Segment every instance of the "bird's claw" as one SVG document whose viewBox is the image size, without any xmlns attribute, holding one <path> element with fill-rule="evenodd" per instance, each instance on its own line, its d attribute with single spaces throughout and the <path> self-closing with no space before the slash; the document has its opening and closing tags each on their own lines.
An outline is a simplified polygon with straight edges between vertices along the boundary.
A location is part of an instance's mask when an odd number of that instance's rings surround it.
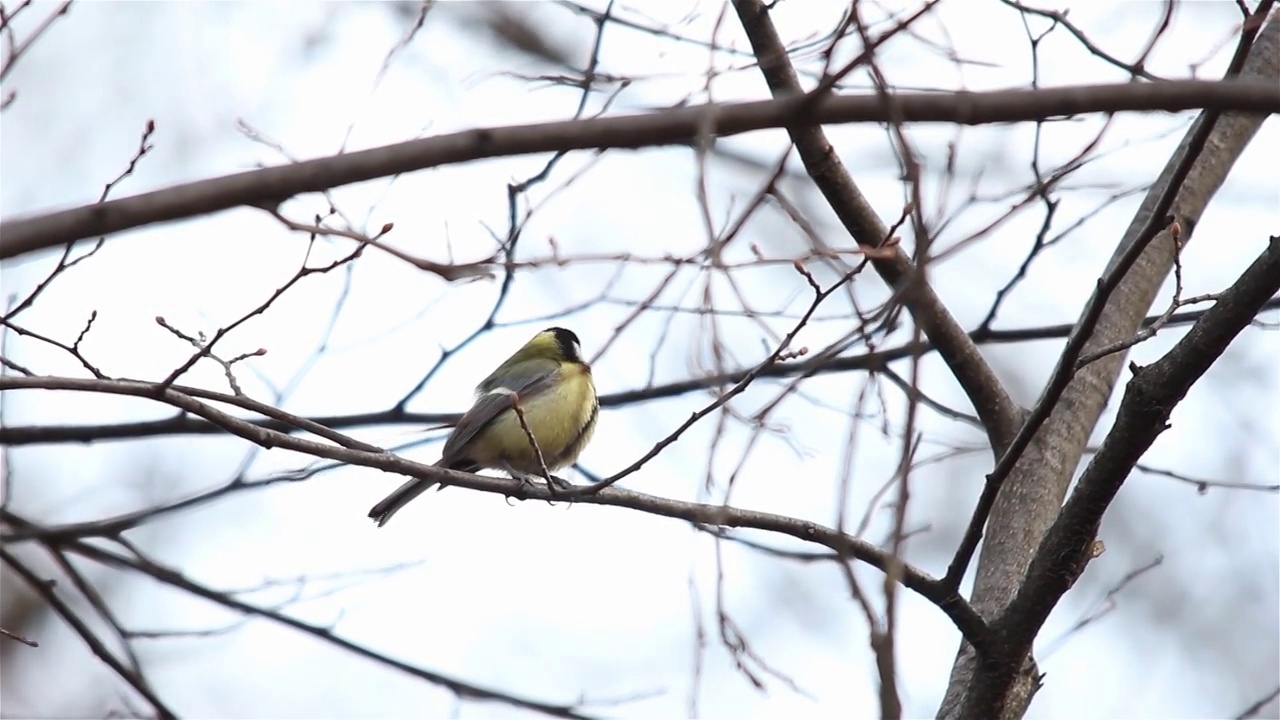
<svg viewBox="0 0 1280 720">
<path fill-rule="evenodd" d="M 561 492 L 572 489 L 575 485 L 567 480 L 551 474 L 547 479 L 547 489 L 552 496 L 556 496 Z"/>
<path fill-rule="evenodd" d="M 511 476 L 518 481 L 518 485 L 516 491 L 513 495 L 518 495 L 527 496 L 531 489 L 536 487 L 530 476 L 520 473 L 511 472 Z"/>
<path fill-rule="evenodd" d="M 515 472 L 511 472 L 512 477 L 517 480 L 519 484 L 517 490 L 513 495 L 523 495 L 527 497 L 534 489 L 545 486 L 549 494 L 554 497 L 561 492 L 576 487 L 569 481 L 554 475 L 538 476 Z M 542 483 L 535 482 L 540 479 Z"/>
</svg>

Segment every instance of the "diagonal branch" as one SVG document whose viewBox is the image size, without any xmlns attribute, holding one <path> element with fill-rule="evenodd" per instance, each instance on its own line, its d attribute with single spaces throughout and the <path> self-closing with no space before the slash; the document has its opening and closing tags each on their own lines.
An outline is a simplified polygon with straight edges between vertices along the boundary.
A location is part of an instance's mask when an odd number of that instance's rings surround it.
<svg viewBox="0 0 1280 720">
<path fill-rule="evenodd" d="M 1206 111 L 1187 136 L 1175 164 L 1166 170 L 1167 179 L 1148 195 L 1148 202 L 1154 199 L 1154 204 L 1140 216 L 1145 218 L 1139 230 L 1131 229 L 1132 241 L 1126 240 L 1098 282 L 1079 320 L 1069 335 L 1057 364 L 1038 400 L 988 476 L 980 500 L 944 579 L 957 588 L 968 568 L 1000 489 L 1029 445 L 1053 412 L 1075 375 L 1086 365 L 1084 353 L 1086 345 L 1095 348 L 1100 346 L 1094 335 L 1112 296 L 1126 279 L 1130 270 L 1158 237 L 1172 243 L 1174 263 L 1181 247 L 1179 218 L 1168 216 L 1184 184 L 1213 132 L 1220 113 Z M 1247 32 L 1227 73 L 1228 77 L 1239 74 L 1247 57 L 1252 35 Z M 1126 348 L 1127 339 L 1105 344 Z M 1192 227 L 1199 218 L 1184 218 Z M 1094 351 L 1094 359 L 1101 359 L 1102 355 Z"/>
<path fill-rule="evenodd" d="M 55 591 L 56 584 L 41 578 L 23 562 L 0 545 L 0 559 L 30 586 L 31 590 L 45 600 L 58 616 L 62 618 L 98 658 L 127 683 L 154 708 L 159 718 L 169 719 L 178 717 L 152 690 L 142 675 L 130 667 L 113 653 L 84 621 Z"/>
<path fill-rule="evenodd" d="M 79 540 L 55 542 L 59 549 L 78 554 L 108 566 L 130 570 L 144 574 L 162 583 L 249 616 L 266 619 L 323 640 L 353 654 L 397 669 L 446 688 L 462 698 L 503 703 L 552 716 L 581 720 L 589 720 L 589 716 L 582 715 L 572 706 L 545 703 L 493 690 L 435 673 L 388 657 L 341 637 L 324 627 L 305 623 L 278 612 L 238 600 L 227 593 L 213 590 L 191 580 L 173 569 L 146 560 L 133 558 L 94 546 Z M 5 512 L 6 520 L 24 522 L 11 514 Z M 6 552 L 0 549 L 0 556 L 9 561 Z"/>
<path fill-rule="evenodd" d="M 1271 237 L 1268 246 L 1197 324 L 1163 357 L 1147 367 L 1130 366 L 1134 376 L 1128 384 L 1114 424 L 1037 551 L 1024 582 L 1004 614 L 992 625 L 997 640 L 983 658 L 988 669 L 970 690 L 959 717 L 974 719 L 1000 717 L 1004 698 L 1022 657 L 1026 656 L 1046 618 L 1077 577 L 1106 510 L 1137 463 L 1158 436 L 1168 428 L 1171 412 L 1241 331 L 1248 326 L 1258 307 L 1280 289 L 1280 237 Z"/>
<path fill-rule="evenodd" d="M 809 174 L 853 239 L 862 247 L 878 249 L 869 256 L 875 269 L 897 292 L 915 320 L 953 372 L 983 422 L 993 449 L 998 453 L 1007 447 L 1017 430 L 1022 413 L 986 360 L 901 248 L 888 246 L 888 228 L 874 211 L 828 142 L 815 112 L 793 117 L 786 128 Z M 805 95 L 785 48 L 764 4 L 758 0 L 734 0 L 734 5 L 757 58 L 761 70 L 775 98 L 800 98 L 817 106 L 824 98 Z M 903 112 L 897 97 L 885 98 L 880 93 L 882 103 L 892 111 L 890 120 L 901 121 Z"/>
<path fill-rule="evenodd" d="M 1001 614 L 1017 594 L 1046 532 L 1057 520 L 1068 487 L 1078 467 L 1092 431 L 1115 387 L 1124 355 L 1118 352 L 1079 369 L 1073 357 L 1060 363 L 1068 381 L 1060 391 L 1048 387 L 1037 406 L 1048 408 L 1039 429 L 1017 458 L 990 505 L 987 538 L 980 554 L 972 597 L 975 607 L 989 620 Z M 1267 116 L 1241 113 L 1216 113 L 1209 111 L 1196 121 L 1150 190 L 1117 247 L 1104 275 L 1110 275 L 1127 262 L 1132 265 L 1110 291 L 1107 302 L 1086 308 L 1079 323 L 1093 328 L 1072 351 L 1076 358 L 1134 336 L 1172 267 L 1177 250 L 1169 228 L 1151 234 L 1151 229 L 1172 226 L 1156 213 L 1172 195 L 1168 211 L 1176 220 L 1185 242 L 1189 240 L 1206 207 Z M 1250 42 L 1273 2 L 1266 0 L 1244 28 L 1233 71 L 1243 65 L 1242 75 L 1275 83 L 1280 76 L 1280 22 L 1272 21 Z M 962 647 L 938 716 L 952 719 L 967 706 L 966 695 L 992 667 Z M 1038 672 L 1032 659 L 1015 663 L 1019 676 L 1002 701 L 1000 718 L 1022 717 L 1038 686 Z"/>
</svg>

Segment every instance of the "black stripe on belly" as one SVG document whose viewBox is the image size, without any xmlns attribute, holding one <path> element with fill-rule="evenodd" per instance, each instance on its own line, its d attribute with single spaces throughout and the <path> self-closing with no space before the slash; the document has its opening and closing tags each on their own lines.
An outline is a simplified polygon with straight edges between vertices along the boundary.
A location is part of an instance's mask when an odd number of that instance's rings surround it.
<svg viewBox="0 0 1280 720">
<path fill-rule="evenodd" d="M 557 460 L 569 457 L 574 457 L 581 452 L 584 438 L 586 434 L 592 427 L 597 420 L 599 409 L 598 401 L 593 402 L 591 413 L 576 435 L 557 458 Z"/>
</svg>

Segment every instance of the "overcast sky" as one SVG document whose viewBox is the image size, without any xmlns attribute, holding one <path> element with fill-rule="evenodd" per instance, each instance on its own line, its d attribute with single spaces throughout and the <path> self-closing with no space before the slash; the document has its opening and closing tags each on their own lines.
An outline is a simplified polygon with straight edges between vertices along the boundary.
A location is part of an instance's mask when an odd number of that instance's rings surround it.
<svg viewBox="0 0 1280 720">
<path fill-rule="evenodd" d="M 717 545 L 683 523 L 620 509 L 523 503 L 457 489 L 423 497 L 379 530 L 364 515 L 402 479 L 358 467 L 231 497 L 147 526 L 130 538 L 197 581 L 227 590 L 275 580 L 411 566 L 311 584 L 289 613 L 419 667 L 548 702 L 587 701 L 587 711 L 611 717 L 783 717 L 790 713 L 872 717 L 878 704 L 865 623 L 838 568 L 781 561 L 735 545 Z M 453 2 L 433 9 L 417 37 L 380 72 L 416 14 L 385 3 L 135 3 L 76 4 L 24 58 L 4 86 L 18 95 L 0 118 L 0 211 L 6 217 L 93 201 L 130 160 L 148 119 L 155 119 L 154 148 L 113 197 L 286 161 L 278 151 L 238 130 L 241 121 L 301 159 L 464 129 L 572 117 L 580 96 L 535 78 L 560 71 L 510 50 L 479 26 L 482 9 Z M 1216 717 L 1234 715 L 1272 687 L 1280 671 L 1277 495 L 1210 490 L 1135 472 L 1108 515 L 1101 536 L 1108 548 L 1049 620 L 1036 647 L 1046 680 L 1032 717 Z M 219 345 L 225 356 L 267 349 L 239 367 L 244 391 L 259 399 L 292 384 L 285 408 L 301 415 L 383 410 L 409 391 L 441 354 L 484 322 L 498 289 L 492 280 L 452 285 L 381 254 L 364 256 L 351 272 L 312 277 Z M 24 323 L 68 341 L 98 312 L 83 348 L 108 375 L 160 380 L 193 350 L 155 323 L 156 316 L 189 333 L 212 333 L 262 302 L 300 267 L 307 241 L 261 211 L 243 209 L 124 233 L 49 289 Z M 140 641 L 137 648 L 160 695 L 182 714 L 200 717 L 516 717 L 526 712 L 458 700 L 448 691 L 259 620 L 218 636 Z M 770 418 L 790 431 L 751 443 L 751 428 L 708 418 L 623 486 L 661 496 L 718 500 L 735 472 L 732 504 L 833 523 L 850 407 L 866 377 L 843 373 L 813 379 Z M 648 257 L 694 252 L 707 242 L 694 152 L 674 148 L 571 155 L 539 189 L 518 257 L 626 252 Z M 12 509 L 45 522 L 89 520 L 198 492 L 233 478 L 251 450 L 240 440 L 183 437 L 12 450 Z M 1275 333 L 1248 330 L 1190 394 L 1144 462 L 1202 478 L 1275 484 L 1280 454 Z M 335 206 L 366 231 L 394 222 L 388 243 L 432 260 L 487 258 L 508 227 L 507 185 L 541 170 L 545 156 L 440 168 L 334 190 Z M 600 295 L 643 301 L 668 269 L 584 263 L 522 275 L 495 329 L 457 355 L 408 406 L 412 411 L 461 411 L 486 371 L 549 322 L 535 319 Z M 960 214 L 937 240 L 943 249 L 1006 212 L 1030 174 L 1033 127 L 911 127 L 935 215 Z M 918 38 L 891 42 L 880 59 L 895 86 L 982 90 L 1030 82 L 1028 39 L 1017 14 L 997 2 L 946 2 L 918 29 L 924 40 L 954 46 L 964 65 L 924 51 Z M 1184 257 L 1186 295 L 1219 291 L 1232 281 L 1280 226 L 1274 169 L 1280 131 L 1266 124 L 1206 213 Z M 612 113 L 704 100 L 708 64 L 727 72 L 712 87 L 714 100 L 761 99 L 767 90 L 746 60 L 612 26 L 603 37 L 600 71 L 638 80 L 612 102 Z M 654 355 L 666 318 L 655 314 L 612 336 L 633 308 L 614 302 L 557 320 L 580 334 L 603 393 L 686 378 L 709 368 L 711 340 L 696 316 L 679 316 Z M 103 716 L 129 692 L 54 620 L 33 630 L 43 647 L 10 651 L 3 684 L 7 717 Z M 978 431 L 935 413 L 921 413 L 926 450 L 977 449 L 914 473 L 911 560 L 940 575 L 991 464 Z M 1037 262 L 999 316 L 999 328 L 1072 322 L 1133 213 L 1141 193 L 1110 204 Z M 1063 229 L 1118 191 L 1151 183 L 1189 123 L 1188 114 L 1116 117 L 1095 161 L 1071 180 L 1054 226 Z M 1044 215 L 1029 211 L 931 267 L 931 279 L 965 328 L 974 328 L 1025 254 Z M 959 635 L 936 607 L 904 592 L 897 661 L 908 716 L 932 716 L 943 692 Z M 1224 2 L 1183 4 L 1146 67 L 1164 77 L 1218 77 L 1231 57 L 1238 10 Z M 693 394 L 605 413 L 581 465 L 602 477 L 625 467 L 712 397 Z M 149 582 L 93 571 L 125 620 L 139 630 L 222 628 L 237 617 Z M 168 417 L 170 409 L 135 399 L 15 391 L 3 397 L 5 424 L 108 422 Z M 830 129 L 830 139 L 884 219 L 894 219 L 905 197 L 884 129 L 854 125 Z M 890 392 L 883 412 L 859 422 L 849 514 L 858 519 L 899 461 L 904 399 Z M 1069 17 L 1118 58 L 1134 58 L 1158 24 L 1162 3 L 1084 3 Z M 1061 344 L 1050 342 L 984 349 L 1021 403 L 1033 403 Z M 1047 85 L 1126 80 L 1057 31 L 1041 47 L 1040 81 Z M 706 166 L 707 197 L 717 223 L 743 208 L 768 171 L 720 158 Z M 808 285 L 784 263 L 738 275 L 756 307 L 803 310 Z M 706 39 L 718 25 L 719 4 L 659 1 L 624 16 Z M 591 50 L 593 24 L 560 6 L 518 6 L 579 65 Z M 734 667 L 715 626 L 719 576 L 723 606 L 771 669 L 760 692 Z M 817 37 L 834 27 L 845 2 L 780 2 L 776 22 L 788 42 Z M 768 257 L 793 258 L 808 245 L 803 233 L 775 208 L 743 231 Z M 1052 168 L 1079 153 L 1102 126 L 1093 118 L 1046 126 L 1041 161 Z M 760 362 L 773 340 L 751 322 L 724 322 L 734 367 Z M 44 374 L 84 374 L 64 353 L 11 337 L 8 356 Z M 48 273 L 53 257 L 40 254 L 0 268 L 3 296 L 23 295 Z M 782 184 L 835 246 L 851 244 L 799 174 Z M 730 138 L 722 147 L 770 167 L 784 146 L 781 132 Z M 1126 587 L 1104 619 L 1059 642 L 1127 574 L 1159 558 L 1164 562 Z M 926 360 L 923 387 L 940 403 L 970 411 L 944 367 Z M 275 450 L 252 455 L 248 478 L 304 467 L 308 459 Z M 697 305 L 704 280 L 695 269 L 679 274 L 662 300 Z M 817 349 L 848 331 L 847 323 L 817 322 L 795 341 Z M 784 385 L 764 382 L 734 403 L 748 415 L 778 395 Z M 1159 357 L 1181 334 L 1172 328 L 1132 353 L 1138 363 Z M 730 10 L 717 31 L 717 45 L 749 48 Z M 226 390 L 221 368 L 199 365 L 183 382 Z M 406 426 L 356 431 L 357 436 L 389 444 L 412 439 Z M 314 195 L 284 205 L 300 221 L 328 206 Z M 879 280 L 861 277 L 854 292 L 868 305 L 885 297 Z M 352 246 L 339 241 L 317 245 L 312 264 L 342 257 Z M 246 596 L 265 606 L 290 598 L 291 586 Z M 944 184 L 948 143 L 956 143 L 959 183 Z M 890 526 L 881 510 L 865 536 L 879 543 Z M 712 283 L 717 305 L 735 306 L 729 286 Z M 440 452 L 434 443 L 406 453 L 428 463 Z M 860 572 L 878 594 L 880 575 Z"/>
</svg>

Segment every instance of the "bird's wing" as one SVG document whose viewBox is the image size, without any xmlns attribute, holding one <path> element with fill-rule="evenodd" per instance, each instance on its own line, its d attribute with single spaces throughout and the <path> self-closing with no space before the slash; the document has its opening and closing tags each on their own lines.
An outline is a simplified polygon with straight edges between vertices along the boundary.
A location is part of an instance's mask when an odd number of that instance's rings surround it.
<svg viewBox="0 0 1280 720">
<path fill-rule="evenodd" d="M 497 369 L 476 386 L 476 393 L 481 396 L 490 392 L 507 390 L 518 392 L 524 387 L 541 379 L 549 373 L 556 371 L 560 365 L 555 360 L 547 358 L 539 358 L 522 361 L 514 364 L 506 363 Z"/>
<path fill-rule="evenodd" d="M 559 368 L 554 366 L 537 374 L 514 379 L 510 378 L 504 384 L 495 387 L 479 397 L 470 409 L 464 414 L 447 440 L 443 450 L 441 464 L 446 466 L 461 456 L 468 443 L 485 427 L 502 413 L 513 406 L 513 401 L 518 397 L 526 399 L 546 391 L 554 386 Z"/>
</svg>

